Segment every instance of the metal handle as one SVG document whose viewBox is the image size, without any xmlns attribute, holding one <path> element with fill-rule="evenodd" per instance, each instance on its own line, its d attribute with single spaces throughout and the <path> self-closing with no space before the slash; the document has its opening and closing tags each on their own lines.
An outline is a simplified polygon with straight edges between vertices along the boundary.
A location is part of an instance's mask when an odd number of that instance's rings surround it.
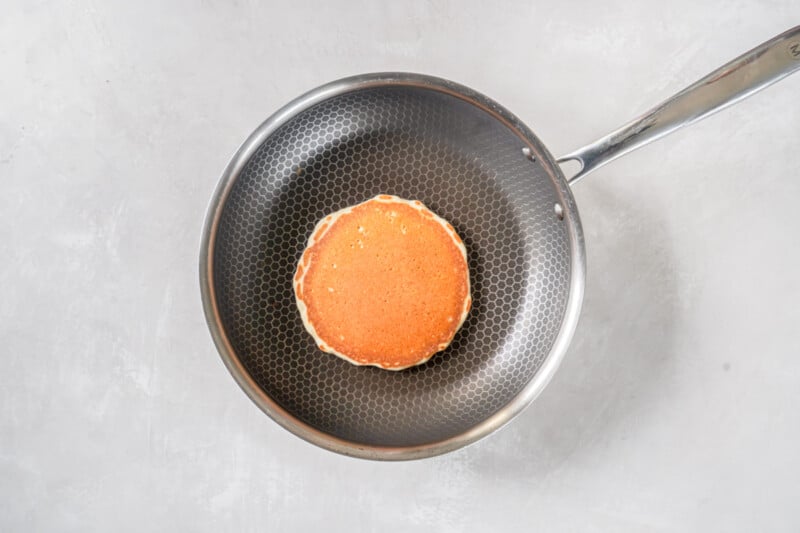
<svg viewBox="0 0 800 533">
<path fill-rule="evenodd" d="M 629 123 L 593 143 L 559 158 L 558 163 L 573 160 L 581 163 L 581 169 L 568 181 L 570 185 L 575 184 L 588 173 L 625 154 L 662 137 L 682 127 L 696 122 L 749 96 L 800 69 L 800 25 L 781 34 L 733 60 Z"/>
</svg>

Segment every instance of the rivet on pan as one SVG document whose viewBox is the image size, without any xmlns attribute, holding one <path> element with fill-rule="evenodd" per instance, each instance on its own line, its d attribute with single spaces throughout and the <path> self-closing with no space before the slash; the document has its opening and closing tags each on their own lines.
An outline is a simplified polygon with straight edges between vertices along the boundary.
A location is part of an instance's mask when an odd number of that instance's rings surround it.
<svg viewBox="0 0 800 533">
<path fill-rule="evenodd" d="M 555 214 L 559 220 L 563 220 L 564 216 L 563 209 L 561 205 L 562 204 L 556 203 L 554 206 L 554 210 Z"/>
<path fill-rule="evenodd" d="M 536 161 L 536 159 L 531 150 L 529 147 L 523 147 L 522 150 L 523 155 L 530 160 L 534 162 Z"/>
</svg>

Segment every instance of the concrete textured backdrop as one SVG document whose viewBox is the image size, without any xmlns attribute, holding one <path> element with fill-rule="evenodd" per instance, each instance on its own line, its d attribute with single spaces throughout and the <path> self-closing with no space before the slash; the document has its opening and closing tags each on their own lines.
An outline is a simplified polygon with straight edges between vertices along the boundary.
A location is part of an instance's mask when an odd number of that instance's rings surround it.
<svg viewBox="0 0 800 533">
<path fill-rule="evenodd" d="M 634 2 L 464 2 L 50 1 L 5 0 L 0 18 L 0 284 L 0 349 L 0 531 L 55 531 L 617 531 L 798 531 L 800 482 L 800 280 L 800 74 L 724 112 L 613 163 L 575 187 L 589 247 L 587 293 L 578 334 L 556 378 L 536 402 L 502 431 L 456 453 L 420 462 L 389 464 L 350 459 L 313 447 L 283 430 L 261 413 L 238 388 L 218 357 L 203 320 L 197 277 L 197 252 L 205 207 L 221 171 L 237 145 L 271 112 L 301 92 L 338 77 L 369 71 L 412 70 L 451 78 L 488 94 L 522 117 L 557 155 L 591 141 L 740 53 L 800 22 L 797 0 Z"/>
</svg>

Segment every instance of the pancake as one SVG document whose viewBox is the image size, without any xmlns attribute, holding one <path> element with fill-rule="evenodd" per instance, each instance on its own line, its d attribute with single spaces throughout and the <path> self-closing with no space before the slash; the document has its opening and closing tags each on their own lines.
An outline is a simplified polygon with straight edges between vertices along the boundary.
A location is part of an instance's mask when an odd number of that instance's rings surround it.
<svg viewBox="0 0 800 533">
<path fill-rule="evenodd" d="M 381 195 L 328 215 L 315 226 L 293 278 L 296 302 L 305 327 L 321 350 L 338 356 L 356 365 L 371 365 L 390 370 L 401 370 L 426 362 L 435 353 L 445 349 L 463 323 L 471 306 L 470 285 L 465 246 L 451 225 L 418 202 L 387 195 Z"/>
</svg>

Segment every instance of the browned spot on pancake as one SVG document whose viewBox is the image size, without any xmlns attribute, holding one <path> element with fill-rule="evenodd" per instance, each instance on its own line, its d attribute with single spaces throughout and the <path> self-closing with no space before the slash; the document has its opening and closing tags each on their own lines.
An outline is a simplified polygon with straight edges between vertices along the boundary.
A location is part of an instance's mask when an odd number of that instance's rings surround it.
<svg viewBox="0 0 800 533">
<path fill-rule="evenodd" d="M 460 326 L 470 303 L 468 269 L 460 241 L 450 225 L 446 226 L 420 203 L 410 204 L 387 195 L 360 204 L 341 214 L 327 228 L 324 224 L 316 229 L 301 263 L 295 288 L 298 300 L 305 304 L 307 325 L 312 327 L 322 350 L 336 352 L 355 362 L 390 368 L 403 368 L 420 363 L 447 346 Z"/>
</svg>

